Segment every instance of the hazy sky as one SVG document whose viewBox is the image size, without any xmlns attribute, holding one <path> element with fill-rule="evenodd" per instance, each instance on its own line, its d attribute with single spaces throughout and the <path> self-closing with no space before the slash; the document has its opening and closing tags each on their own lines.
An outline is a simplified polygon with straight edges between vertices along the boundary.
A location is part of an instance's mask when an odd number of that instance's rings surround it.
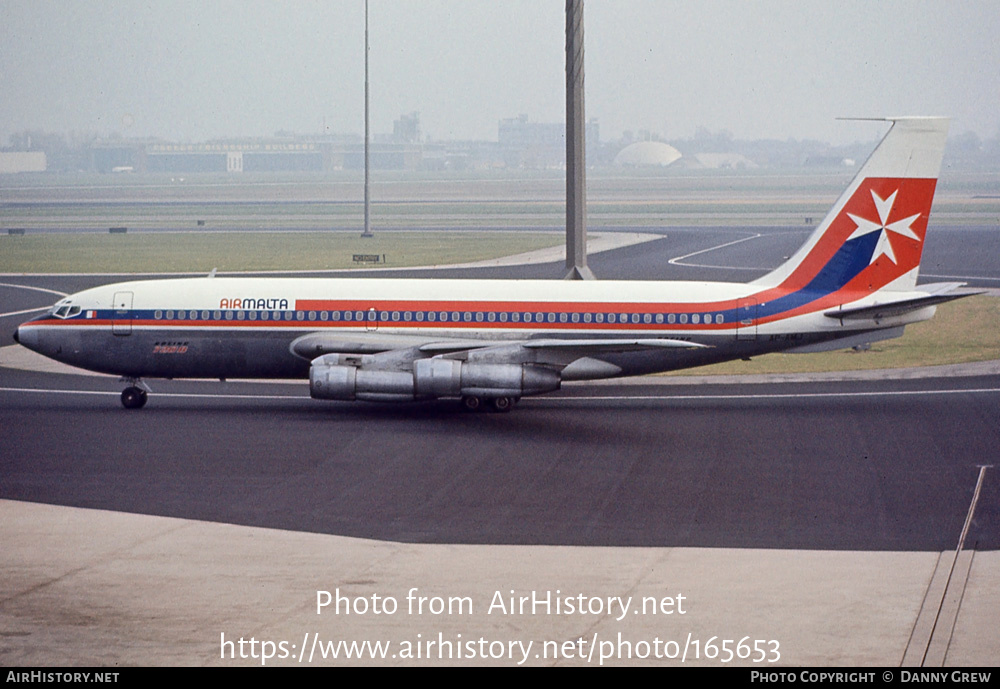
<svg viewBox="0 0 1000 689">
<path fill-rule="evenodd" d="M 818 138 L 837 143 L 872 139 L 885 130 L 879 125 L 835 122 L 837 116 L 951 115 L 953 134 L 971 131 L 986 139 L 1000 134 L 1000 4 L 996 0 L 683 2 L 656 0 L 586 0 L 586 111 L 600 122 L 602 139 L 617 138 L 623 130 L 651 129 L 670 138 L 691 136 L 697 126 L 730 131 L 738 138 Z M 276 131 L 362 133 L 364 0 L 85 0 L 0 0 L 0 144 L 23 129 L 109 133 L 197 141 L 215 137 L 271 135 Z M 370 0 L 372 131 L 388 132 L 400 114 L 419 110 L 425 136 L 496 140 L 498 119 L 526 113 L 534 122 L 564 120 L 564 2 L 560 0 Z"/>
</svg>

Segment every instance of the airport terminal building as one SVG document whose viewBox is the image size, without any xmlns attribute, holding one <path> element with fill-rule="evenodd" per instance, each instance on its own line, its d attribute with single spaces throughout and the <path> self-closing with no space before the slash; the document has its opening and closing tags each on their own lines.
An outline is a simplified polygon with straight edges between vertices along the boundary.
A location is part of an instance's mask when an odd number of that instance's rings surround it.
<svg viewBox="0 0 1000 689">
<path fill-rule="evenodd" d="M 126 172 L 189 173 L 315 172 L 344 169 L 364 169 L 363 141 L 289 139 L 285 140 L 256 140 L 199 143 L 133 142 L 112 141 L 96 143 L 92 149 L 92 168 L 99 172 Z M 417 169 L 422 159 L 421 144 L 380 143 L 372 145 L 372 165 L 378 169 Z"/>
</svg>

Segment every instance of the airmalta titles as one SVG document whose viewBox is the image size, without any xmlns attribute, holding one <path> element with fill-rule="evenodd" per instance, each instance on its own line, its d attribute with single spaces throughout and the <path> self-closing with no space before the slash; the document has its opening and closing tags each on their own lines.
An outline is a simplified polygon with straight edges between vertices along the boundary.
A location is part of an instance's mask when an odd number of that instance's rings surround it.
<svg viewBox="0 0 1000 689">
<path fill-rule="evenodd" d="M 223 298 L 220 302 L 220 309 L 266 310 L 288 310 L 288 299 L 267 298 L 261 299 L 241 299 L 237 298 L 233 299 Z"/>
</svg>

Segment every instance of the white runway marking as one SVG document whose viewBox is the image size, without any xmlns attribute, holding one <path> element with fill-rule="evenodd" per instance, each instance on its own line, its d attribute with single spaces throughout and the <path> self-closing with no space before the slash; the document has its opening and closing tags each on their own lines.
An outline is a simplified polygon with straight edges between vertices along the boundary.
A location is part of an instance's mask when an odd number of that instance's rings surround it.
<svg viewBox="0 0 1000 689">
<path fill-rule="evenodd" d="M 1000 388 L 975 388 L 971 389 L 953 389 L 898 391 L 825 392 L 815 393 L 776 393 L 754 394 L 712 395 L 669 395 L 629 396 L 580 396 L 557 398 L 543 398 L 547 401 L 570 401 L 575 400 L 598 401 L 653 400 L 736 400 L 793 399 L 848 397 L 868 397 L 934 395 L 972 393 L 1000 393 Z"/>
<path fill-rule="evenodd" d="M 744 270 L 764 270 L 759 267 L 726 266 L 709 264 L 683 263 L 688 258 L 759 238 L 764 235 L 760 233 L 755 233 L 754 235 L 735 240 L 680 256 L 668 260 L 669 264 L 690 267 L 717 268 L 723 269 Z"/>
<path fill-rule="evenodd" d="M 12 283 L 0 282 L 0 287 L 8 287 L 18 289 L 23 289 L 53 294 L 62 297 L 69 296 L 65 293 L 51 289 Z M 36 308 L 4 313 L 0 314 L 0 318 L 28 314 L 47 310 L 50 306 L 45 306 Z"/>
<path fill-rule="evenodd" d="M 310 399 L 304 395 L 277 395 L 255 394 L 209 393 L 166 393 L 154 392 L 149 396 L 159 398 L 205 398 L 228 399 L 260 399 L 281 400 Z M 119 396 L 121 392 L 111 391 L 89 391 L 77 390 L 0 387 L 0 392 L 13 392 L 51 394 L 83 395 L 98 396 Z"/>
<path fill-rule="evenodd" d="M 69 296 L 67 293 L 46 288 L 12 283 L 0 283 L 0 286 L 37 291 L 54 294 L 63 297 Z"/>
<path fill-rule="evenodd" d="M 589 402 L 642 401 L 749 400 L 848 398 L 920 396 L 925 395 L 990 394 L 1000 393 L 1000 388 L 972 388 L 968 389 L 939 389 L 904 391 L 880 391 L 746 394 L 718 395 L 655 395 L 607 396 L 539 397 L 521 401 L 530 403 L 541 402 L 558 404 L 568 402 L 585 401 Z M 305 395 L 243 394 L 229 393 L 185 393 L 153 392 L 151 397 L 170 398 L 243 399 L 294 400 L 310 399 Z M 7 387 L 0 387 L 0 392 L 9 392 L 80 395 L 120 395 L 115 391 L 87 391 L 77 390 Z"/>
<path fill-rule="evenodd" d="M 5 313 L 0 313 L 0 318 L 12 316 L 21 315 L 43 311 L 47 310 L 50 306 L 46 306 L 37 308 Z"/>
</svg>

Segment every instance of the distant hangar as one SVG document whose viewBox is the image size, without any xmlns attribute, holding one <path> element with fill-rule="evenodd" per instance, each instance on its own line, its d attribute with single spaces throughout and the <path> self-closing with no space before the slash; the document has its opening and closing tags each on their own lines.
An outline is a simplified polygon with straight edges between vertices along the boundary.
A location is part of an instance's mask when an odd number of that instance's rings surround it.
<svg viewBox="0 0 1000 689">
<path fill-rule="evenodd" d="M 640 141 L 627 146 L 618 153 L 614 160 L 614 165 L 622 167 L 665 167 L 674 163 L 682 157 L 681 153 L 675 148 L 666 143 L 655 141 Z"/>
</svg>

